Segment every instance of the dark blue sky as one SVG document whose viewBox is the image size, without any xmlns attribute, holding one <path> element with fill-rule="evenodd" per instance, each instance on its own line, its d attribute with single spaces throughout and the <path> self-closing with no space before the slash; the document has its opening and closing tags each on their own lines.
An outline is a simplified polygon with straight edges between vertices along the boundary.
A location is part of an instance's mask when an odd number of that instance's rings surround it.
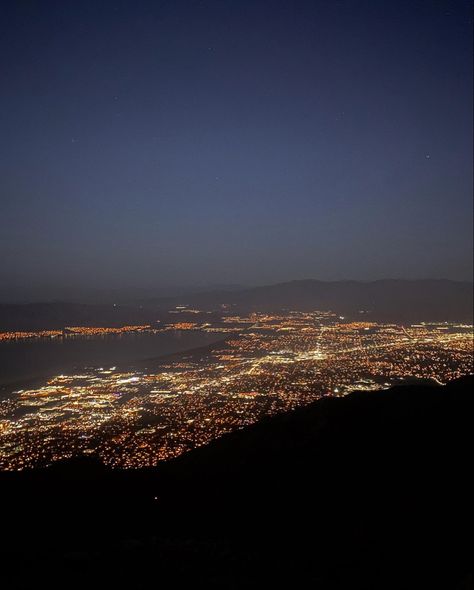
<svg viewBox="0 0 474 590">
<path fill-rule="evenodd" d="M 27 289 L 29 294 L 88 286 L 99 289 L 222 283 L 263 283 L 307 277 L 324 279 L 402 277 L 472 278 L 472 19 L 469 1 L 243 1 L 25 1 L 2 4 L 0 40 L 1 83 L 0 136 L 0 282 L 3 289 Z"/>
</svg>

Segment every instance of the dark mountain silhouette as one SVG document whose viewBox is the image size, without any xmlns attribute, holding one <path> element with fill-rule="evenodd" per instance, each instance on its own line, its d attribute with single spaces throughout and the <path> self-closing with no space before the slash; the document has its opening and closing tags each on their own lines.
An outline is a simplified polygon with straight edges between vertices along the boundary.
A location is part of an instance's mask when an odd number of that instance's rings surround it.
<svg viewBox="0 0 474 590">
<path fill-rule="evenodd" d="M 88 588 L 267 588 L 276 587 L 336 589 L 472 588 L 472 459 L 473 377 L 467 377 L 442 386 L 407 385 L 380 392 L 358 392 L 343 398 L 326 398 L 300 410 L 266 419 L 153 469 L 133 471 L 111 471 L 92 458 L 79 458 L 41 470 L 0 474 L 1 505 L 3 509 L 3 579 L 7 588 L 49 587 Z"/>
<path fill-rule="evenodd" d="M 207 308 L 214 308 L 222 302 L 232 303 L 239 309 L 250 311 L 275 311 L 283 309 L 306 310 L 332 310 L 338 313 L 356 315 L 364 311 L 364 316 L 368 318 L 396 321 L 446 320 L 465 321 L 473 318 L 473 283 L 442 280 L 382 280 L 369 282 L 351 281 L 343 281 L 329 282 L 313 280 L 302 280 L 237 291 L 233 293 L 221 292 L 199 294 L 187 298 L 191 304 Z"/>
<path fill-rule="evenodd" d="M 383 280 L 370 282 L 348 281 L 327 282 L 314 280 L 302 280 L 268 286 L 237 290 L 220 290 L 176 297 L 157 298 L 134 305 L 97 305 L 74 303 L 60 303 L 0 304 L 0 331 L 24 330 L 60 329 L 70 325 L 86 325 L 106 326 L 151 323 L 164 318 L 163 313 L 177 305 L 186 304 L 208 310 L 220 310 L 222 304 L 230 304 L 232 310 L 246 313 L 254 311 L 272 312 L 291 309 L 296 310 L 331 310 L 342 315 L 370 320 L 402 322 L 433 321 L 459 321 L 473 323 L 473 283 L 442 280 Z"/>
</svg>

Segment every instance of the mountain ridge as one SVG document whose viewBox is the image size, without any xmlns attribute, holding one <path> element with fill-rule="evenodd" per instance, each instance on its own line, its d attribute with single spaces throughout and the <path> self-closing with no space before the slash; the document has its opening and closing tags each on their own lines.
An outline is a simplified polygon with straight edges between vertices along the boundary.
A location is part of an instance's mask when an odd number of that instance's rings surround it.
<svg viewBox="0 0 474 590">
<path fill-rule="evenodd" d="M 370 320 L 402 322 L 413 321 L 459 321 L 473 323 L 473 283 L 440 279 L 409 280 L 395 279 L 382 279 L 374 281 L 320 281 L 316 279 L 305 279 L 237 290 L 200 292 L 193 295 L 147 299 L 138 304 L 99 305 L 59 302 L 19 304 L 0 304 L 0 331 L 60 329 L 68 325 L 116 325 L 130 323 L 140 324 L 153 322 L 169 309 L 181 304 L 200 307 L 206 310 L 221 310 L 221 304 L 228 304 L 233 311 L 248 313 L 255 311 L 274 312 L 286 309 L 332 311 Z"/>
</svg>

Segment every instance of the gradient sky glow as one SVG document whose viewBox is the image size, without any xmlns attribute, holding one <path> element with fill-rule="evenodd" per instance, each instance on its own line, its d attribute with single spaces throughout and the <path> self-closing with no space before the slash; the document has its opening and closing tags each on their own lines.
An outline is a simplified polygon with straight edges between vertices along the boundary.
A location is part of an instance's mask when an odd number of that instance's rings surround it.
<svg viewBox="0 0 474 590">
<path fill-rule="evenodd" d="M 311 1 L 104 1 L 25 1 L 3 3 L 0 24 L 0 250 L 0 281 L 2 288 L 25 289 L 32 294 L 43 289 L 149 287 L 180 284 L 233 283 L 259 284 L 308 277 L 323 279 L 434 278 L 472 279 L 472 17 L 470 1 L 383 1 L 341 0 Z"/>
</svg>

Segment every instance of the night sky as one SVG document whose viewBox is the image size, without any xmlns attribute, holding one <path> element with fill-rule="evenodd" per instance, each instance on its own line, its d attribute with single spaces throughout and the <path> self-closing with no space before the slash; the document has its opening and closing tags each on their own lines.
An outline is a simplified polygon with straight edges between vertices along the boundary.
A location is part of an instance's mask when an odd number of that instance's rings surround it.
<svg viewBox="0 0 474 590">
<path fill-rule="evenodd" d="M 381 1 L 244 1 L 17 1 L 3 2 L 0 17 L 0 289 L 7 293 L 26 292 L 32 296 L 78 288 L 161 288 L 175 285 L 262 284 L 293 279 L 472 278 L 472 15 L 469 1 Z"/>
</svg>

